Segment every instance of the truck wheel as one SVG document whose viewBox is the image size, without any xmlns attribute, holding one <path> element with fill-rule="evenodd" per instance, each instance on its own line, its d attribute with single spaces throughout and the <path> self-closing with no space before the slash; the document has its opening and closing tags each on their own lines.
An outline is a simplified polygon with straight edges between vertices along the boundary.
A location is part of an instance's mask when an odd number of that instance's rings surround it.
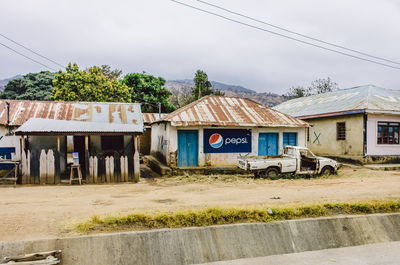
<svg viewBox="0 0 400 265">
<path fill-rule="evenodd" d="M 323 167 L 321 171 L 321 175 L 325 175 L 328 176 L 334 174 L 334 170 L 333 168 L 329 166 L 324 166 L 326 167 Z"/>
<path fill-rule="evenodd" d="M 277 168 L 271 167 L 273 168 L 268 168 L 265 172 L 265 177 L 271 179 L 271 180 L 278 179 L 279 177 L 279 170 Z"/>
</svg>

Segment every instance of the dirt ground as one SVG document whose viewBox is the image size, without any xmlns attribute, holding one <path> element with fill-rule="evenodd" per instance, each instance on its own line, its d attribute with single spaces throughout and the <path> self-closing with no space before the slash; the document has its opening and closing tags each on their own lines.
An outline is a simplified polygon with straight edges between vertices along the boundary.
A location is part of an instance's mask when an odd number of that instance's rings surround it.
<svg viewBox="0 0 400 265">
<path fill-rule="evenodd" d="M 283 179 L 277 180 L 253 179 L 248 177 L 234 176 L 187 176 L 170 178 L 148 179 L 143 179 L 137 184 L 94 185 L 72 186 L 65 185 L 49 186 L 0 186 L 0 208 L 1 218 L 0 241 L 8 241 L 66 236 L 66 224 L 96 215 L 123 213 L 135 211 L 170 211 L 182 209 L 216 206 L 270 205 L 272 206 L 309 204 L 327 202 L 391 199 L 400 199 L 400 171 L 378 171 L 362 168 L 343 168 L 338 175 L 313 179 Z"/>
</svg>

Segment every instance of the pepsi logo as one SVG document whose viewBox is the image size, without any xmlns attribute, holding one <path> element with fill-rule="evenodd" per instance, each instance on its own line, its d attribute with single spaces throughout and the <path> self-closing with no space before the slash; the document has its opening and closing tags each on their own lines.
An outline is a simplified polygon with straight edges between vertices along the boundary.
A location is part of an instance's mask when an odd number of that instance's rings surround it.
<svg viewBox="0 0 400 265">
<path fill-rule="evenodd" d="M 211 135 L 209 139 L 209 143 L 211 147 L 216 149 L 221 147 L 223 144 L 223 138 L 220 134 L 216 133 L 215 133 Z"/>
</svg>

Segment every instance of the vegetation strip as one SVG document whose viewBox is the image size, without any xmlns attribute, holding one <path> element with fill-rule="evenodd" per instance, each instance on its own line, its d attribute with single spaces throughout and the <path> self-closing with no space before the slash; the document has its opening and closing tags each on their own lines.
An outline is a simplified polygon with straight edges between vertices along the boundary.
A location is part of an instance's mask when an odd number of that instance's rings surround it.
<svg viewBox="0 0 400 265">
<path fill-rule="evenodd" d="M 76 224 L 75 228 L 78 232 L 85 233 L 93 231 L 110 230 L 133 229 L 181 228 L 183 227 L 204 226 L 228 224 L 241 223 L 266 222 L 313 217 L 319 217 L 346 214 L 363 214 L 400 212 L 400 201 L 376 201 L 378 202 L 355 203 L 328 203 L 324 204 L 294 207 L 256 208 L 210 208 L 199 210 L 191 210 L 176 212 L 170 212 L 154 214 L 133 213 L 128 215 L 110 216 L 102 218 L 94 215 L 90 220 Z"/>
</svg>

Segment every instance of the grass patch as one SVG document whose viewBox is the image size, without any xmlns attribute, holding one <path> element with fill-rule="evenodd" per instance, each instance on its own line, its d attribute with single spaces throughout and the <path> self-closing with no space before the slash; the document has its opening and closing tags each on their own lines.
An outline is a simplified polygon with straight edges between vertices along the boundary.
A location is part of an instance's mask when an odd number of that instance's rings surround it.
<svg viewBox="0 0 400 265">
<path fill-rule="evenodd" d="M 265 222 L 303 218 L 329 216 L 345 214 L 363 214 L 400 212 L 400 201 L 375 201 L 377 202 L 355 203 L 330 203 L 296 207 L 254 208 L 210 208 L 199 210 L 191 210 L 175 212 L 170 212 L 150 214 L 142 213 L 134 213 L 125 215 L 109 216 L 102 218 L 98 216 L 94 216 L 88 220 L 74 225 L 74 230 L 80 233 L 87 233 L 97 231 L 139 230 L 143 230 L 163 228 L 175 228 L 229 224 L 240 223 Z"/>
</svg>

